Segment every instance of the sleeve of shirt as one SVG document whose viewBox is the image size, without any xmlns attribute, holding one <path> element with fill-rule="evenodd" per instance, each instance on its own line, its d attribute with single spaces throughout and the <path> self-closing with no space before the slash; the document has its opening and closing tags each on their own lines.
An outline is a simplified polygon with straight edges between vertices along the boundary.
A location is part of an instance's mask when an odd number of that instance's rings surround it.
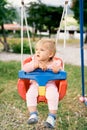
<svg viewBox="0 0 87 130">
<path fill-rule="evenodd" d="M 53 60 L 52 65 L 51 63 L 48 67 L 48 69 L 52 69 L 53 66 L 55 66 L 59 68 L 60 66 L 60 70 L 64 70 L 61 60 L 57 59 L 59 60 Z"/>
<path fill-rule="evenodd" d="M 61 60 L 55 60 L 53 63 L 54 65 L 60 67 L 60 70 L 63 70 L 64 69 L 62 65 Z"/>
<path fill-rule="evenodd" d="M 32 60 L 29 62 L 23 65 L 23 66 L 22 70 L 26 72 L 30 72 L 34 71 L 34 58 L 32 56 Z"/>
</svg>

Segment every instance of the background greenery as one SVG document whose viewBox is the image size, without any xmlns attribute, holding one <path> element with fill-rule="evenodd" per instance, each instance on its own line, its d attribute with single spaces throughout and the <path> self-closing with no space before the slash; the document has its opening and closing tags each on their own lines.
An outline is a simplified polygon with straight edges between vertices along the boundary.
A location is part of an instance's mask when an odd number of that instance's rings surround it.
<svg viewBox="0 0 87 130">
<path fill-rule="evenodd" d="M 15 38 L 11 37 L 13 38 L 8 38 L 9 45 L 10 47 L 10 51 L 14 53 L 21 53 L 21 39 L 17 37 Z M 23 49 L 23 53 L 26 54 L 31 54 L 30 51 L 29 42 L 27 38 L 24 38 Z M 80 43 L 79 39 L 71 39 L 73 38 L 66 40 L 68 46 L 69 45 L 74 45 L 72 46 L 76 45 L 74 46 L 79 46 L 79 41 Z M 30 38 L 33 54 L 35 50 L 34 49 L 35 44 L 40 38 L 39 37 L 35 37 L 34 41 L 31 37 L 31 40 Z M 58 44 L 63 45 L 64 41 L 63 39 L 59 39 L 58 42 Z M 0 52 L 2 52 L 3 48 L 2 44 L 0 44 Z"/>
<path fill-rule="evenodd" d="M 31 126 L 27 125 L 27 120 L 29 116 L 26 105 L 25 101 L 22 100 L 18 94 L 17 90 L 18 72 L 20 69 L 20 62 L 11 61 L 9 62 L 4 62 L 0 61 L 0 126 L 1 130 L 24 130 L 22 129 L 31 130 L 44 130 L 43 127 L 42 123 L 44 122 L 47 116 L 48 112 L 47 105 L 43 103 L 41 103 L 38 105 L 39 117 L 39 123 L 35 126 L 36 125 Z M 68 86 L 67 93 L 63 100 L 59 102 L 59 107 L 57 115 L 57 119 L 56 126 L 55 130 L 87 130 L 87 106 L 83 105 L 85 104 L 79 101 L 79 97 L 81 94 L 81 75 L 80 68 L 79 66 L 65 65 L 65 69 L 67 72 L 68 76 L 67 78 L 68 82 Z M 87 67 L 85 67 L 85 86 L 87 89 L 87 71 Z M 87 90 L 86 88 L 86 92 L 87 94 Z"/>
<path fill-rule="evenodd" d="M 53 36 L 50 34 L 56 34 L 60 24 L 61 17 L 63 10 L 63 6 L 58 7 L 56 6 L 52 6 L 44 4 L 41 0 L 37 0 L 37 2 L 31 2 L 26 5 L 30 5 L 29 6 L 25 6 L 25 8 L 27 16 L 28 21 L 27 21 L 30 27 L 31 25 L 32 29 L 32 32 L 31 30 L 30 36 L 34 38 L 36 35 L 38 29 L 41 32 L 46 31 L 45 32 L 49 30 L 49 36 Z M 18 23 L 20 26 L 21 16 L 20 8 L 15 7 L 15 8 L 6 0 L 1 0 L 0 3 L 0 34 L 3 38 L 0 37 L 0 42 L 4 48 L 5 49 L 3 50 L 8 52 L 10 50 L 9 43 L 7 40 L 7 38 L 10 34 L 14 36 L 14 37 L 19 36 L 20 36 L 20 29 L 16 31 L 15 35 L 14 32 L 13 34 L 14 30 L 8 29 L 7 31 L 4 27 L 4 23 L 5 24 L 11 23 L 9 24 Z M 78 26 L 79 24 L 79 1 L 77 0 L 72 0 L 72 2 L 71 6 L 68 6 L 68 10 L 70 7 L 73 11 L 74 12 L 70 14 L 71 11 L 67 12 L 69 13 L 68 16 L 71 15 L 71 17 L 76 19 L 78 22 Z M 84 3 L 85 3 L 84 6 L 84 23 L 85 31 L 84 29 L 86 36 L 85 34 L 85 38 L 84 42 L 87 43 L 87 20 L 86 16 L 87 12 L 87 5 L 86 0 L 84 0 L 83 4 Z M 79 31 L 78 29 L 73 30 L 73 28 L 68 32 Z M 24 31 L 24 36 L 26 36 L 26 34 Z M 25 26 L 25 22 L 24 20 L 24 24 Z M 67 23 L 69 23 L 68 20 Z M 76 23 L 75 26 L 77 26 Z M 41 34 L 40 32 L 40 36 L 41 36 Z M 71 26 L 73 25 L 72 23 Z M 65 30 L 60 30 L 63 31 Z"/>
</svg>

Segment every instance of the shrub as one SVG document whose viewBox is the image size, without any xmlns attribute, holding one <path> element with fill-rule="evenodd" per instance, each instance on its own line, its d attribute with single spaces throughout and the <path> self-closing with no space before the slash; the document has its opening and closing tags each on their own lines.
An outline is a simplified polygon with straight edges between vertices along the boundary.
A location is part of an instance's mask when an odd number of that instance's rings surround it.
<svg viewBox="0 0 87 130">
<path fill-rule="evenodd" d="M 12 45 L 11 43 L 11 48 L 14 54 L 15 53 L 21 53 L 21 44 L 20 43 L 16 43 L 16 45 L 14 42 Z M 30 48 L 27 42 L 25 41 L 23 45 L 23 53 L 26 54 L 31 54 Z M 34 46 L 32 46 L 32 51 L 34 54 L 35 51 Z"/>
</svg>

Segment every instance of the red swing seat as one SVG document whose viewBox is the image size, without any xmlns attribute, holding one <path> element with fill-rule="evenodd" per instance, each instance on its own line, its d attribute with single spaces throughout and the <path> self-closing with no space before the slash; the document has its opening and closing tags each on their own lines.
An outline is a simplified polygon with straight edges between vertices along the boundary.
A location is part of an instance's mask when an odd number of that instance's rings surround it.
<svg viewBox="0 0 87 130">
<path fill-rule="evenodd" d="M 26 93 L 29 88 L 30 84 L 30 79 L 23 79 L 19 78 L 17 84 L 18 92 L 20 96 L 21 96 L 23 100 L 26 100 Z M 65 95 L 66 95 L 67 85 L 67 80 L 65 79 L 63 80 L 55 80 L 55 82 L 57 86 L 59 94 L 59 100 L 62 100 Z M 42 102 L 47 102 L 47 101 L 45 96 L 38 96 L 37 100 L 39 104 L 39 102 Z M 25 64 L 31 61 L 33 59 L 30 57 L 26 59 L 25 59 L 23 63 L 24 64 Z M 61 62 L 61 66 L 63 66 L 63 63 L 61 59 L 60 58 L 56 58 L 55 56 L 55 60 L 60 60 Z"/>
</svg>

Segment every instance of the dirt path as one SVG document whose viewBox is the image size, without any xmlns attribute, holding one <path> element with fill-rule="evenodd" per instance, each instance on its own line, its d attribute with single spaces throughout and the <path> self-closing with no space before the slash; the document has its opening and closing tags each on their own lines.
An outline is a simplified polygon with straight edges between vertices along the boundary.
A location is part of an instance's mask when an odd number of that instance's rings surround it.
<svg viewBox="0 0 87 130">
<path fill-rule="evenodd" d="M 81 65 L 81 57 L 80 48 L 78 47 L 73 46 L 73 47 L 68 46 L 64 48 L 62 47 L 59 48 L 57 55 L 58 56 L 62 58 L 65 64 L 66 63 L 76 65 Z M 84 65 L 87 66 L 87 50 L 85 47 L 84 52 Z"/>
<path fill-rule="evenodd" d="M 79 46 L 75 47 L 77 46 L 66 46 L 65 48 L 62 46 L 58 45 L 57 52 L 57 56 L 58 56 L 63 59 L 64 63 L 76 65 L 81 65 L 81 57 L 80 50 Z M 9 61 L 13 60 L 17 61 L 21 61 L 21 55 L 19 54 L 11 53 L 1 52 L 0 55 L 0 60 L 3 61 Z M 85 46 L 84 53 L 84 65 L 87 66 L 87 49 Z M 27 54 L 23 54 L 23 59 L 27 58 L 29 55 Z"/>
</svg>

